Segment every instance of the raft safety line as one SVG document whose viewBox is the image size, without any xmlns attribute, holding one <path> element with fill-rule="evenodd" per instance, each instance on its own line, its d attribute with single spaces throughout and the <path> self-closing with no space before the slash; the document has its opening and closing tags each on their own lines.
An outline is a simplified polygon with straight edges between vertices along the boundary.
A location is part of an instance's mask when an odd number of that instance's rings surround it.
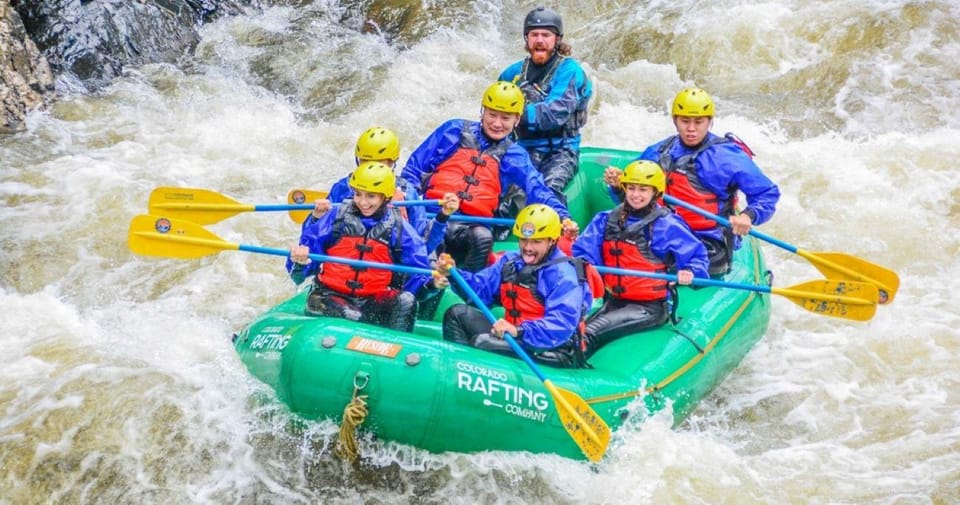
<svg viewBox="0 0 960 505">
<path fill-rule="evenodd" d="M 354 378 L 354 386 L 353 397 L 345 407 L 336 445 L 333 452 L 343 460 L 355 464 L 360 456 L 360 450 L 356 438 L 356 430 L 364 421 L 369 412 L 366 401 L 367 395 L 357 394 L 364 389 L 369 381 L 369 375 L 359 371 Z"/>
</svg>

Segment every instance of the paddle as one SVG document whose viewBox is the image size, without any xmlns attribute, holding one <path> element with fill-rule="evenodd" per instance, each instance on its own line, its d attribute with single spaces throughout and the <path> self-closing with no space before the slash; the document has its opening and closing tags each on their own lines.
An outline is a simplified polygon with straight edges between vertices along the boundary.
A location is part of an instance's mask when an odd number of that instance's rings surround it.
<svg viewBox="0 0 960 505">
<path fill-rule="evenodd" d="M 450 220 L 455 221 L 469 223 L 483 224 L 492 226 L 496 225 L 503 226 L 513 226 L 515 220 L 503 218 L 492 218 L 459 214 L 454 214 L 450 216 Z M 320 199 L 327 198 L 328 194 L 326 191 L 321 191 L 301 189 L 293 189 L 288 194 L 288 202 L 293 203 L 301 203 L 307 201 L 313 201 Z M 290 219 L 299 224 L 303 222 L 309 213 L 308 211 L 296 210 L 290 210 L 289 215 Z M 436 204 L 436 200 L 428 200 L 429 204 Z M 429 218 L 435 217 L 435 214 L 425 214 Z M 402 202 L 394 202 L 395 204 L 402 205 Z"/>
<path fill-rule="evenodd" d="M 694 278 L 692 285 L 721 287 L 781 295 L 807 310 L 822 315 L 860 321 L 866 321 L 872 318 L 876 312 L 878 289 L 874 284 L 840 280 L 820 280 L 810 281 L 787 288 L 774 288 L 766 286 L 726 282 L 710 279 Z M 674 275 L 608 267 L 596 266 L 596 270 L 601 273 L 653 278 L 676 281 L 678 277 Z"/>
<path fill-rule="evenodd" d="M 603 419 L 577 394 L 554 385 L 541 371 L 529 356 L 510 334 L 504 334 L 504 338 L 516 354 L 521 357 L 543 383 L 551 395 L 564 428 L 590 461 L 599 461 L 603 456 L 609 443 L 610 431 Z M 497 322 L 495 317 L 455 268 L 450 270 L 450 275 L 475 305 L 491 323 Z"/>
<path fill-rule="evenodd" d="M 293 189 L 288 192 L 287 198 L 287 202 L 291 204 L 301 204 L 327 198 L 329 193 L 325 190 L 321 191 L 305 189 Z M 311 211 L 299 211 L 291 210 L 288 214 L 291 220 L 298 224 L 303 223 Z"/>
<path fill-rule="evenodd" d="M 243 212 L 280 211 L 301 211 L 305 217 L 314 207 L 312 203 L 265 205 L 244 204 L 219 193 L 205 189 L 191 188 L 159 187 L 151 192 L 148 207 L 151 214 L 160 215 L 192 221 L 199 224 L 213 224 Z M 439 201 L 433 200 L 392 201 L 391 205 L 400 206 L 436 205 Z"/>
<path fill-rule="evenodd" d="M 497 225 L 502 226 L 512 227 L 515 222 L 513 219 L 503 218 L 498 218 L 477 216 L 473 216 L 454 213 L 456 214 L 451 215 L 449 219 L 455 221 L 469 223 L 483 224 L 493 226 Z M 425 215 L 429 218 L 435 217 L 435 214 L 428 214 Z"/>
<path fill-rule="evenodd" d="M 807 259 L 812 264 L 827 278 L 841 280 L 846 279 L 870 283 L 879 288 L 877 300 L 879 304 L 888 304 L 892 302 L 898 289 L 900 281 L 896 272 L 876 264 L 848 254 L 836 252 L 812 252 L 806 251 L 755 230 L 751 229 L 748 234 L 760 239 Z M 711 213 L 669 195 L 664 195 L 664 200 L 669 204 L 679 206 L 713 220 L 727 227 L 731 227 L 731 223 L 727 219 Z"/>
<path fill-rule="evenodd" d="M 128 233 L 128 246 L 135 254 L 173 258 L 190 259 L 216 254 L 225 250 L 234 250 L 288 257 L 290 252 L 284 249 L 268 248 L 250 245 L 227 242 L 201 226 L 193 222 L 152 215 L 138 215 L 131 221 Z M 433 271 L 428 269 L 391 264 L 349 259 L 310 253 L 309 257 L 315 261 L 341 263 L 358 267 L 379 268 L 401 273 L 432 275 Z"/>
</svg>

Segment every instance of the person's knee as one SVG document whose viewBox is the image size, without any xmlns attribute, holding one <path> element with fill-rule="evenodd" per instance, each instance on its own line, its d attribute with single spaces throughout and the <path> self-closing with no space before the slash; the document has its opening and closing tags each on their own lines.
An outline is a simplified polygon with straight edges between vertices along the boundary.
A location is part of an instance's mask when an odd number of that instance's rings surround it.
<svg viewBox="0 0 960 505">
<path fill-rule="evenodd" d="M 469 306 L 465 304 L 452 305 L 444 314 L 442 323 L 443 339 L 463 344 L 469 344 L 470 339 L 466 327 L 465 318 L 469 311 Z"/>
<path fill-rule="evenodd" d="M 407 291 L 403 291 L 398 294 L 396 304 L 397 302 L 397 311 L 411 311 L 415 308 L 416 304 L 416 298 L 414 294 Z"/>
<path fill-rule="evenodd" d="M 470 228 L 469 239 L 469 251 L 464 258 L 461 267 L 468 271 L 475 272 L 480 270 L 487 265 L 489 255 L 492 250 L 494 240 L 492 231 L 484 226 L 478 225 Z"/>
<path fill-rule="evenodd" d="M 491 230 L 484 226 L 474 226 L 470 228 L 470 239 L 472 243 L 481 246 L 491 246 L 493 242 L 493 235 Z"/>
</svg>

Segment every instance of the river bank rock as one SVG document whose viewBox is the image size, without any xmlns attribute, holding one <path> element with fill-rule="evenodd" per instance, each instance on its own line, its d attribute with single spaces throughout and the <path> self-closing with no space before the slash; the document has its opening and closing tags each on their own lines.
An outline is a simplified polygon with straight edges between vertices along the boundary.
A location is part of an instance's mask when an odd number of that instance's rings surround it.
<svg viewBox="0 0 960 505">
<path fill-rule="evenodd" d="M 61 91 L 85 93 L 94 92 L 107 85 L 120 75 L 125 67 L 161 62 L 174 63 L 193 50 L 199 39 L 199 26 L 221 16 L 238 14 L 258 4 L 258 0 L 9 0 L 0 0 L 0 76 L 0 94 L 4 105 L 3 128 L 8 131 L 20 129 L 25 113 L 55 98 L 54 87 Z"/>
<path fill-rule="evenodd" d="M 7 2 L 0 0 L 0 103 L 2 107 L 0 114 L 0 134 L 16 131 L 22 128 L 26 114 L 32 110 L 44 107 L 54 94 L 54 80 L 52 72 L 46 60 L 28 35 L 17 11 Z"/>
</svg>

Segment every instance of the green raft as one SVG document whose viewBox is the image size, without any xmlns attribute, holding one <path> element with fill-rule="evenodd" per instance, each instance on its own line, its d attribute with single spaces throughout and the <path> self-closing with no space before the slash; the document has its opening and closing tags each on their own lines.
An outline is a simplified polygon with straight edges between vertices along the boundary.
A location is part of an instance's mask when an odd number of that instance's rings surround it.
<svg viewBox="0 0 960 505">
<path fill-rule="evenodd" d="M 445 308 L 462 301 L 448 289 L 434 321 L 419 320 L 412 334 L 339 319 L 304 316 L 305 292 L 281 303 L 255 320 L 235 337 L 235 349 L 250 372 L 273 389 L 290 410 L 308 419 L 332 419 L 338 423 L 355 394 L 366 395 L 368 413 L 360 429 L 382 438 L 435 452 L 526 451 L 583 459 L 583 453 L 563 427 L 549 393 L 542 382 L 522 360 L 443 341 L 440 321 Z M 614 431 L 630 417 L 632 412 L 655 413 L 671 402 L 676 423 L 680 421 L 734 368 L 765 333 L 770 319 L 769 294 L 725 288 L 680 289 L 679 323 L 621 338 L 599 349 L 590 360 L 590 369 L 558 369 L 540 365 L 541 370 L 555 385 L 581 396 Z M 584 227 L 596 212 L 612 206 L 602 181 L 603 168 L 612 165 L 622 167 L 637 156 L 637 152 L 586 147 L 581 151 L 581 171 L 566 191 L 572 215 Z M 749 237 L 735 254 L 733 270 L 722 279 L 729 282 L 767 285 L 764 265 L 757 242 Z M 501 250 L 515 247 L 515 242 L 497 245 Z M 646 409 L 631 403 L 641 397 Z"/>
</svg>

